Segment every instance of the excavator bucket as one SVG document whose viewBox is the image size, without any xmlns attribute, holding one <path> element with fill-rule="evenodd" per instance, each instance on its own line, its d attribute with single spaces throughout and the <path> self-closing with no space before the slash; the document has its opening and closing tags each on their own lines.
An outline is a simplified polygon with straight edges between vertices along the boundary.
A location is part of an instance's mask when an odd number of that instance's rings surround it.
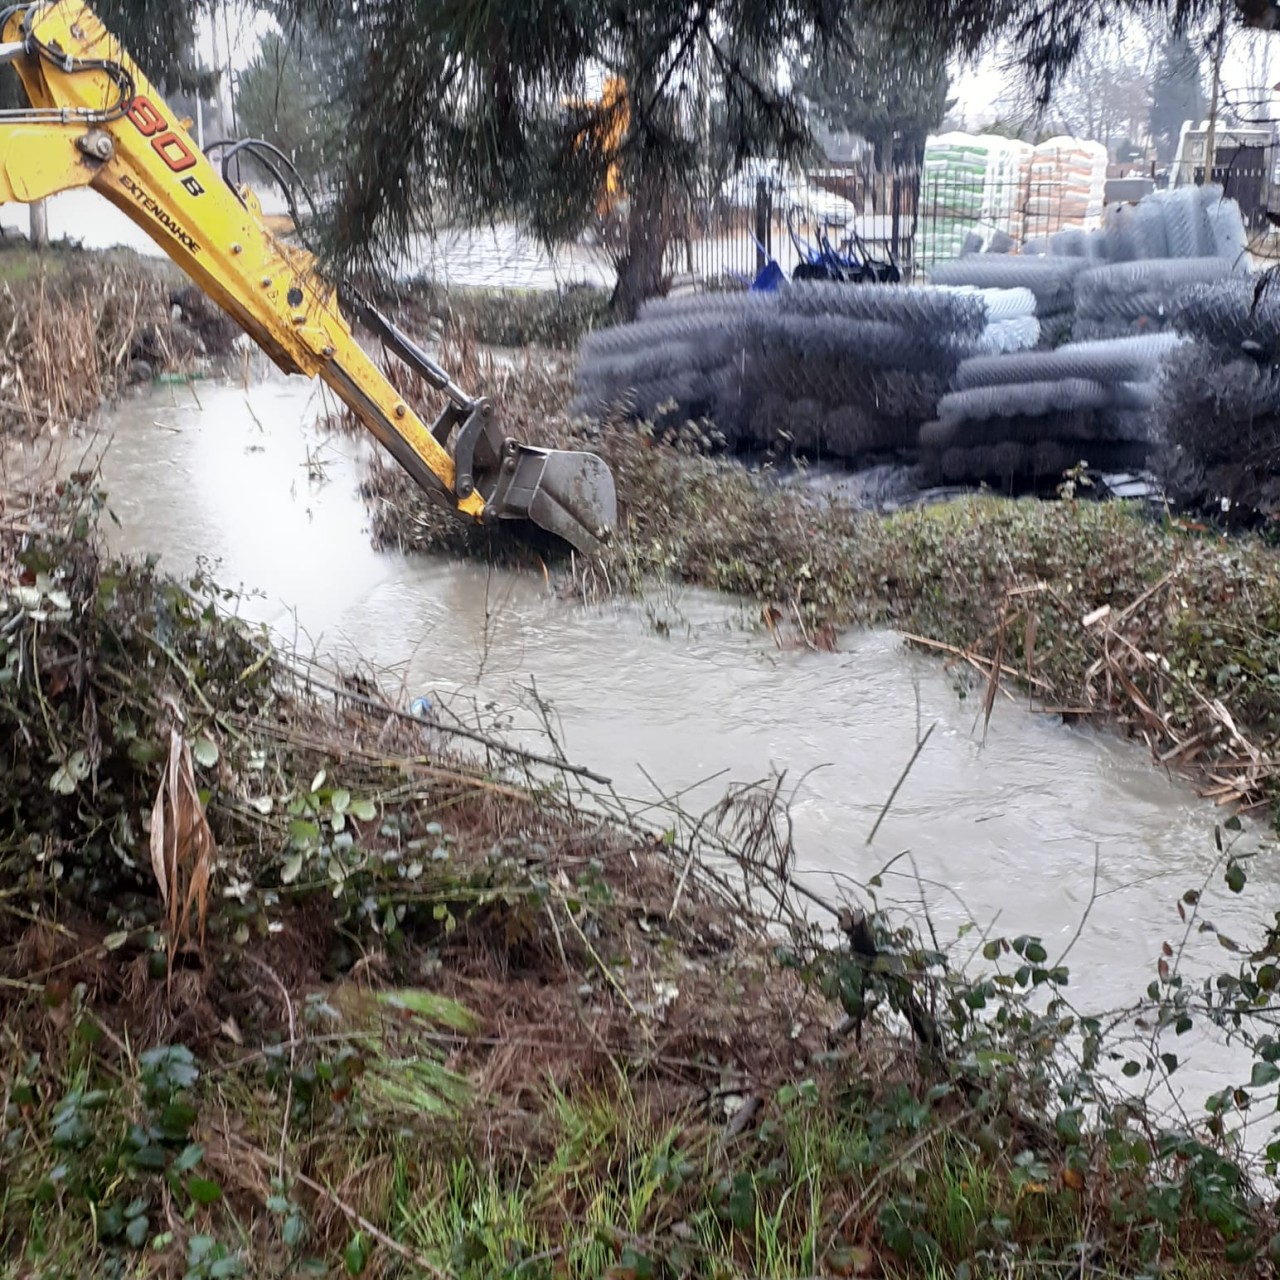
<svg viewBox="0 0 1280 1280">
<path fill-rule="evenodd" d="M 599 456 L 588 452 L 546 449 L 515 443 L 514 465 L 509 486 L 501 486 L 495 496 L 495 514 L 501 519 L 525 519 L 585 554 L 595 553 L 611 537 L 617 518 L 616 492 L 612 474 Z"/>
<path fill-rule="evenodd" d="M 453 454 L 456 470 L 454 500 L 477 494 L 483 499 L 486 519 L 528 521 L 585 555 L 593 554 L 612 536 L 617 518 L 616 491 L 612 475 L 602 458 L 590 452 L 533 447 L 504 436 L 487 400 L 467 395 L 438 363 L 387 316 L 368 303 L 361 302 L 360 316 L 390 351 L 445 397 L 445 403 L 430 431 L 442 446 L 453 437 Z"/>
</svg>

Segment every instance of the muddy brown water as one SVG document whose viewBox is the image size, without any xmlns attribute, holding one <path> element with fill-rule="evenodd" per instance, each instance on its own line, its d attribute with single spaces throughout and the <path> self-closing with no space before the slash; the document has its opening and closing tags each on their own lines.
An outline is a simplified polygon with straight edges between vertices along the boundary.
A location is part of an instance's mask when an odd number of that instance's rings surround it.
<svg viewBox="0 0 1280 1280">
<path fill-rule="evenodd" d="M 587 608 L 558 599 L 541 576 L 490 572 L 482 565 L 375 552 L 357 487 L 363 443 L 325 435 L 316 425 L 324 396 L 313 383 L 257 373 L 249 380 L 146 389 L 102 415 L 96 442 L 117 526 L 105 526 L 117 551 L 159 553 L 161 565 L 182 574 L 206 563 L 224 585 L 248 589 L 240 611 L 270 625 L 302 650 L 367 664 L 408 701 L 426 693 L 487 725 L 500 721 L 537 737 L 531 689 L 550 705 L 566 756 L 612 777 L 619 791 L 644 803 L 707 779 L 682 800 L 690 811 L 713 802 L 727 786 L 783 770 L 795 792 L 793 815 L 800 870 L 809 886 L 833 896 L 909 849 L 919 876 L 903 858 L 884 881 L 883 897 L 920 916 L 923 898 L 942 943 L 967 956 L 981 931 L 1040 933 L 1053 960 L 1080 930 L 1070 958 L 1072 1000 L 1085 1011 L 1117 1008 L 1137 997 L 1154 975 L 1162 941 L 1182 938 L 1175 902 L 1186 889 L 1201 888 L 1214 863 L 1215 811 L 1182 782 L 1157 770 L 1142 746 L 1031 714 L 1019 702 L 999 701 L 984 742 L 978 703 L 938 661 L 910 651 L 890 632 L 848 633 L 839 653 L 779 652 L 752 624 L 751 609 L 699 590 L 657 591 L 650 600 Z M 1274 909 L 1279 877 L 1260 834 L 1246 830 L 1243 841 L 1262 850 L 1246 893 L 1234 897 L 1216 876 L 1204 895 L 1204 915 L 1237 940 L 1257 939 Z M 1172 1079 L 1188 1110 L 1237 1077 L 1239 1054 L 1194 1032 L 1169 1045 L 1186 1063 Z M 1192 936 L 1183 968 L 1194 975 L 1216 972 L 1231 960 L 1210 935 Z M 918 731 L 937 725 L 870 848 L 867 836 L 915 747 Z M 65 455 L 78 460 L 88 441 L 75 441 Z M 958 929 L 972 919 L 979 928 L 958 942 Z"/>
</svg>

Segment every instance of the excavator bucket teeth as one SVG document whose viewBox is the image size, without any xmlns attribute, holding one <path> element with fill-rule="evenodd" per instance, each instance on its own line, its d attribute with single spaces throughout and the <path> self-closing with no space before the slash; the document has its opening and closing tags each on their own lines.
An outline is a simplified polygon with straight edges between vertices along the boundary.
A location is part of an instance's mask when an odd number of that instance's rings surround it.
<svg viewBox="0 0 1280 1280">
<path fill-rule="evenodd" d="M 594 554 L 612 537 L 617 517 L 616 491 L 612 475 L 600 456 L 588 452 L 545 449 L 516 444 L 511 482 L 497 504 L 497 516 L 506 519 L 526 519 L 586 555 Z"/>
</svg>

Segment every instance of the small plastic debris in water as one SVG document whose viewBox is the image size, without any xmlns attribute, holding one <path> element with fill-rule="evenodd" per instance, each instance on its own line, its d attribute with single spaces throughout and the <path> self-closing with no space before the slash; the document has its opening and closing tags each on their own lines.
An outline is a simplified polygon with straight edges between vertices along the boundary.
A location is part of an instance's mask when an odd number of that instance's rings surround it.
<svg viewBox="0 0 1280 1280">
<path fill-rule="evenodd" d="M 410 714 L 418 718 L 431 718 L 434 710 L 433 704 L 429 698 L 425 696 L 420 696 L 411 703 L 409 709 Z"/>
</svg>

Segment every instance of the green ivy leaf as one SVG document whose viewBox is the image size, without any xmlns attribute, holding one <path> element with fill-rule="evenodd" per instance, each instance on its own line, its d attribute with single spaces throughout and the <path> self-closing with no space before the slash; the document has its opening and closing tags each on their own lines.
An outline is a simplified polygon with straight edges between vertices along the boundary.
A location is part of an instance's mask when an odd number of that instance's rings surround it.
<svg viewBox="0 0 1280 1280">
<path fill-rule="evenodd" d="M 125 1236 L 130 1246 L 136 1249 L 141 1249 L 146 1243 L 149 1233 L 149 1220 L 147 1216 L 141 1215 L 131 1218 L 128 1222 L 125 1229 Z"/>
<path fill-rule="evenodd" d="M 292 818 L 289 824 L 289 831 L 290 839 L 295 848 L 304 848 L 315 844 L 319 841 L 320 831 L 319 826 L 314 822 L 300 818 Z"/>
<path fill-rule="evenodd" d="M 1244 889 L 1247 878 L 1243 866 L 1237 862 L 1233 862 L 1228 868 L 1225 876 L 1226 882 L 1231 891 L 1238 894 Z"/>
<path fill-rule="evenodd" d="M 192 755 L 196 763 L 206 768 L 212 768 L 217 762 L 219 758 L 219 751 L 217 745 L 207 737 L 203 736 L 196 740 L 192 747 Z"/>
<path fill-rule="evenodd" d="M 341 814 L 346 812 L 351 802 L 350 792 L 346 790 L 335 790 L 332 794 L 330 801 L 331 808 L 334 814 Z"/>
<path fill-rule="evenodd" d="M 158 744 L 144 739 L 135 737 L 130 743 L 127 754 L 133 763 L 143 766 L 153 763 L 161 758 L 163 753 Z"/>
<path fill-rule="evenodd" d="M 305 1219 L 298 1213 L 294 1211 L 285 1219 L 281 1232 L 283 1242 L 289 1249 L 296 1249 L 305 1241 L 307 1230 Z"/>
<path fill-rule="evenodd" d="M 1081 1113 L 1077 1107 L 1059 1113 L 1055 1121 L 1055 1128 L 1059 1136 L 1068 1142 L 1079 1142 L 1081 1137 L 1080 1119 Z"/>
<path fill-rule="evenodd" d="M 193 1202 L 200 1205 L 209 1205 L 218 1201 L 222 1195 L 221 1187 L 217 1183 L 208 1179 L 192 1177 L 188 1180 L 186 1188 L 189 1195 Z"/>
<path fill-rule="evenodd" d="M 301 872 L 303 864 L 303 856 L 299 853 L 295 853 L 286 860 L 281 873 L 281 881 L 286 885 L 294 883 L 298 878 Z"/>
<path fill-rule="evenodd" d="M 148 1144 L 137 1150 L 133 1157 L 134 1164 L 139 1168 L 159 1172 L 165 1168 L 165 1150 L 156 1144 Z"/>
<path fill-rule="evenodd" d="M 728 1201 L 729 1216 L 733 1225 L 738 1231 L 745 1232 L 751 1229 L 755 1222 L 756 1210 L 756 1199 L 754 1187 L 750 1176 L 739 1172 L 733 1180 Z"/>
<path fill-rule="evenodd" d="M 163 1108 L 160 1118 L 160 1125 L 166 1137 L 172 1140 L 177 1140 L 188 1136 L 199 1115 L 194 1107 L 185 1102 L 172 1102 Z"/>
<path fill-rule="evenodd" d="M 377 815 L 377 811 L 372 799 L 361 799 L 351 802 L 349 809 L 351 816 L 361 821 L 373 821 Z"/>
<path fill-rule="evenodd" d="M 1280 1078 L 1280 1066 L 1272 1062 L 1258 1061 L 1253 1064 L 1250 1082 L 1251 1087 L 1258 1088 L 1271 1084 Z"/>
</svg>

